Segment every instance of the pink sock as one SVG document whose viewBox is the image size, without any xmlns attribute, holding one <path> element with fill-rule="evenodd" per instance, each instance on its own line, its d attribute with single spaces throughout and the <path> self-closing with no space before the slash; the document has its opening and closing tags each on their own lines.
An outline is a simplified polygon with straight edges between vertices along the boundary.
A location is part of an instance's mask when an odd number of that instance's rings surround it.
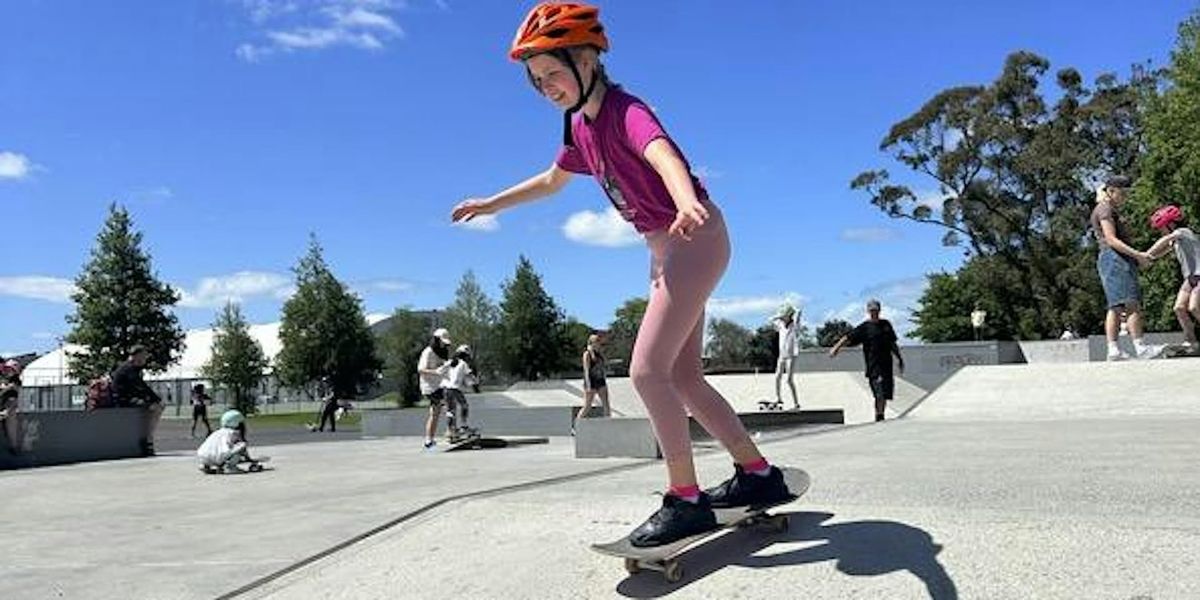
<svg viewBox="0 0 1200 600">
<path fill-rule="evenodd" d="M 694 504 L 699 500 L 700 489 L 698 485 L 695 484 L 687 486 L 675 486 L 673 485 L 669 487 L 668 493 L 678 498 Z"/>
<path fill-rule="evenodd" d="M 767 476 L 770 472 L 770 465 L 765 458 L 761 458 L 755 461 L 741 465 L 745 472 L 760 476 Z"/>
</svg>

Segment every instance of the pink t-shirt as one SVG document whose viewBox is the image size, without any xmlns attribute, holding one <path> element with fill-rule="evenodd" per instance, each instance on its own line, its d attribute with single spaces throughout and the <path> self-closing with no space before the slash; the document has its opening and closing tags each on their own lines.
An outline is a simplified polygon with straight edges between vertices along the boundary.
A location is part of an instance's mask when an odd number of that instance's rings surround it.
<svg viewBox="0 0 1200 600">
<path fill-rule="evenodd" d="M 680 156 L 690 173 L 690 167 L 682 153 L 666 133 L 661 124 L 646 104 L 617 87 L 610 87 L 607 91 L 599 112 L 594 120 L 587 119 L 581 111 L 571 122 L 575 147 L 563 146 L 555 160 L 559 168 L 573 173 L 593 175 L 621 215 L 640 232 L 647 233 L 668 227 L 675 218 L 676 208 L 663 180 L 643 156 L 646 146 L 655 139 L 662 138 L 668 141 Z M 707 192 L 693 174 L 691 178 L 698 199 L 707 199 Z"/>
</svg>

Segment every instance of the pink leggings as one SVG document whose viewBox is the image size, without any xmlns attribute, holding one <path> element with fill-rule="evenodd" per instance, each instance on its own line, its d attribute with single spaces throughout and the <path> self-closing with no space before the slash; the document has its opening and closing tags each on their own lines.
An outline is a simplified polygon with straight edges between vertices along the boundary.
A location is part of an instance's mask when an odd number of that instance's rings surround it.
<svg viewBox="0 0 1200 600">
<path fill-rule="evenodd" d="M 646 408 L 664 457 L 669 462 L 690 457 L 692 450 L 688 422 L 688 412 L 727 448 L 747 438 L 746 430 L 729 404 L 703 377 L 701 357 L 705 304 L 719 281 L 730 259 L 730 244 L 722 214 L 709 203 L 710 219 L 693 233 L 691 242 L 669 235 L 665 229 L 645 236 L 652 255 L 650 296 L 632 353 L 630 377 Z"/>
</svg>

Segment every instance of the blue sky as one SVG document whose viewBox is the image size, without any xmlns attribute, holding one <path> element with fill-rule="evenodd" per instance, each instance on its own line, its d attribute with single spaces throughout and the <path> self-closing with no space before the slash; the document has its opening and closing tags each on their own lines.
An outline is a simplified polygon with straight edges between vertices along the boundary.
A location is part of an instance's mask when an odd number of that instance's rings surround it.
<svg viewBox="0 0 1200 600">
<path fill-rule="evenodd" d="M 0 353 L 49 349 L 66 329 L 71 282 L 82 267 L 111 201 L 130 209 L 160 277 L 185 294 L 177 313 L 185 327 L 206 327 L 225 298 L 237 298 L 253 322 L 277 321 L 294 265 L 314 232 L 336 274 L 362 296 L 369 313 L 447 305 L 464 270 L 472 268 L 495 300 L 521 252 L 530 257 L 549 291 L 569 315 L 602 327 L 622 301 L 646 291 L 647 250 L 606 212 L 607 202 L 591 180 L 577 177 L 560 196 L 504 213 L 486 230 L 450 226 L 449 208 L 464 197 L 488 195 L 550 165 L 560 140 L 560 115 L 528 86 L 521 69 L 505 58 L 513 31 L 532 3 L 455 0 L 129 0 L 122 2 L 7 0 L 0 8 L 0 207 L 5 215 L 0 272 Z M 1166 62 L 1180 21 L 1196 6 L 1193 2 L 921 2 L 762 2 L 614 0 L 600 4 L 613 47 L 604 59 L 613 78 L 651 103 L 727 214 L 735 256 L 709 312 L 756 326 L 787 297 L 806 305 L 805 320 L 818 323 L 835 314 L 857 321 L 863 299 L 877 295 L 900 326 L 922 290 L 923 274 L 959 265 L 961 252 L 940 247 L 940 230 L 886 218 L 847 183 L 863 169 L 885 167 L 923 193 L 936 191 L 928 181 L 909 176 L 877 148 L 888 128 L 945 87 L 991 81 L 1009 52 L 1025 48 L 1049 58 L 1054 69 L 1073 65 L 1089 80 L 1106 70 L 1125 75 L 1134 61 Z"/>
</svg>

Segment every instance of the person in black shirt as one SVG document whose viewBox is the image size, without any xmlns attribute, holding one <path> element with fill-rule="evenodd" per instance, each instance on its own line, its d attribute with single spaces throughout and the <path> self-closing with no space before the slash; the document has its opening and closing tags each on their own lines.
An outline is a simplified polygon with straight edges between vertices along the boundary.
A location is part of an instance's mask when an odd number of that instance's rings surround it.
<svg viewBox="0 0 1200 600">
<path fill-rule="evenodd" d="M 896 357 L 900 373 L 903 374 L 904 362 L 899 349 L 897 336 L 890 322 L 879 317 L 881 308 L 878 300 L 872 299 L 866 304 L 868 319 L 840 339 L 829 352 L 830 357 L 836 356 L 843 347 L 862 345 L 867 377 L 875 400 L 875 421 L 883 421 L 885 408 L 888 401 L 892 400 L 894 395 L 894 380 L 892 354 Z"/>
<path fill-rule="evenodd" d="M 142 373 L 149 358 L 149 353 L 146 348 L 140 345 L 136 345 L 131 348 L 128 360 L 117 367 L 111 374 L 111 383 L 113 396 L 118 407 L 140 407 L 146 409 L 146 419 L 145 432 L 142 441 L 142 451 L 145 456 L 154 456 L 154 435 L 164 408 L 161 398 L 144 381 Z"/>
</svg>

